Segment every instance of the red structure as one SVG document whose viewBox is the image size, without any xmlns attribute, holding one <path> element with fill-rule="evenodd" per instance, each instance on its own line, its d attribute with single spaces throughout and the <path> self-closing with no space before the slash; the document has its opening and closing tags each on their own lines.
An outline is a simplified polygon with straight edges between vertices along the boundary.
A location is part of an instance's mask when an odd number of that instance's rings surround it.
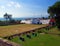
<svg viewBox="0 0 60 46">
<path fill-rule="evenodd" d="M 49 25 L 53 25 L 51 26 L 55 25 L 55 19 L 51 18 L 49 24 Z"/>
</svg>

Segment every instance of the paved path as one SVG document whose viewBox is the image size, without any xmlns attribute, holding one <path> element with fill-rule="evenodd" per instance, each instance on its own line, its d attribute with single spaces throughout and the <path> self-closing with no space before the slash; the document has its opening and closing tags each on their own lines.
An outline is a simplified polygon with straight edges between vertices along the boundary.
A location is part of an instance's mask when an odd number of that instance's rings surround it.
<svg viewBox="0 0 60 46">
<path fill-rule="evenodd" d="M 0 38 L 0 46 L 22 46 L 18 44 L 17 43 L 11 42 L 7 40 Z"/>
</svg>

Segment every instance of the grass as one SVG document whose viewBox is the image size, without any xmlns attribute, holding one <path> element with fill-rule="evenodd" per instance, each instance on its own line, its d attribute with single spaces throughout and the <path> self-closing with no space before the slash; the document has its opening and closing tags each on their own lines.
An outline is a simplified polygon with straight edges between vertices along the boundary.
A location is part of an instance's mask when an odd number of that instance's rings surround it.
<svg viewBox="0 0 60 46">
<path fill-rule="evenodd" d="M 46 34 L 42 35 L 43 34 L 38 34 L 40 35 L 36 37 L 32 37 L 32 39 L 28 39 L 27 37 L 24 37 L 26 41 L 24 42 L 19 39 L 19 37 L 17 37 L 11 40 L 14 42 L 21 44 L 23 46 L 60 46 L 60 37 L 58 36 Z"/>
<path fill-rule="evenodd" d="M 59 34 L 60 34 L 60 30 L 56 27 L 51 29 L 47 32 L 49 32 Z"/>
<path fill-rule="evenodd" d="M 22 37 L 24 37 L 26 41 L 24 41 L 24 42 L 19 39 L 19 37 L 16 37 L 11 40 L 11 41 L 21 44 L 23 46 L 60 46 L 60 36 L 56 35 L 46 34 L 42 34 L 35 32 L 38 34 L 35 38 L 35 36 L 32 36 L 31 32 L 30 34 L 32 37 L 33 38 L 29 39 L 25 36 L 27 35 L 22 35 Z M 58 28 L 52 28 L 52 29 L 48 31 L 53 32 L 55 33 L 58 32 L 60 32 L 56 29 Z M 43 28 L 42 30 L 44 30 Z M 57 32 L 55 32 L 55 31 L 56 31 Z"/>
<path fill-rule="evenodd" d="M 23 46 L 60 46 L 60 36 L 58 35 L 45 34 L 41 34 L 36 31 L 37 35 L 36 37 L 34 36 L 32 36 L 31 32 L 30 34 L 32 38 L 30 39 L 26 37 L 26 34 L 21 36 L 24 37 L 25 41 L 24 42 L 20 40 L 18 36 L 17 36 L 10 41 L 15 42 Z M 20 33 L 26 31 L 37 28 L 42 27 L 47 25 L 39 25 L 25 24 L 19 24 L 21 25 L 16 25 L 4 26 L 0 26 L 0 37 L 6 36 L 9 35 L 7 36 Z M 55 27 L 56 28 L 53 28 L 49 30 L 42 29 L 39 31 L 44 31 L 42 32 L 46 31 L 46 32 L 59 33 L 60 35 L 60 31 L 57 31 L 59 30 Z M 16 31 L 17 30 L 19 31 Z"/>
<path fill-rule="evenodd" d="M 39 25 L 27 24 L 21 24 L 19 25 L 14 25 L 4 26 L 0 26 L 0 37 L 10 36 L 11 35 L 18 34 L 23 32 L 30 31 L 32 29 L 33 29 L 37 28 L 42 27 L 47 25 Z"/>
</svg>

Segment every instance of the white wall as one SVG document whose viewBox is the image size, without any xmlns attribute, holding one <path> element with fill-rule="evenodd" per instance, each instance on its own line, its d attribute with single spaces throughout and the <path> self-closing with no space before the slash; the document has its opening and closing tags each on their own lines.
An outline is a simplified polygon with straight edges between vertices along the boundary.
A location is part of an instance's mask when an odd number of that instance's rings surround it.
<svg viewBox="0 0 60 46">
<path fill-rule="evenodd" d="M 41 20 L 39 21 L 43 23 L 41 24 L 49 24 L 50 19 L 46 20 Z"/>
<path fill-rule="evenodd" d="M 22 20 L 21 23 L 30 24 L 32 24 L 31 20 Z"/>
</svg>

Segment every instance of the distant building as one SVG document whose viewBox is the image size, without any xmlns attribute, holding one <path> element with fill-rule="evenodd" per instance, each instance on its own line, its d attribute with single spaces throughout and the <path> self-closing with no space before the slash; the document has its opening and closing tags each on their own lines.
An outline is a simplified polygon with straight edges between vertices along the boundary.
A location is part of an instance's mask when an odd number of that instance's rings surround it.
<svg viewBox="0 0 60 46">
<path fill-rule="evenodd" d="M 28 24 L 49 24 L 50 19 L 45 19 L 33 18 L 34 19 L 25 20 L 21 20 L 21 23 Z"/>
<path fill-rule="evenodd" d="M 26 24 L 32 24 L 31 20 L 21 20 L 21 22 L 19 23 Z"/>
<path fill-rule="evenodd" d="M 39 21 L 41 20 L 37 18 L 33 18 L 35 19 L 32 19 L 32 24 L 43 24 Z"/>
<path fill-rule="evenodd" d="M 50 20 L 51 19 L 42 19 L 39 21 L 43 23 L 41 24 L 49 24 Z"/>
</svg>

